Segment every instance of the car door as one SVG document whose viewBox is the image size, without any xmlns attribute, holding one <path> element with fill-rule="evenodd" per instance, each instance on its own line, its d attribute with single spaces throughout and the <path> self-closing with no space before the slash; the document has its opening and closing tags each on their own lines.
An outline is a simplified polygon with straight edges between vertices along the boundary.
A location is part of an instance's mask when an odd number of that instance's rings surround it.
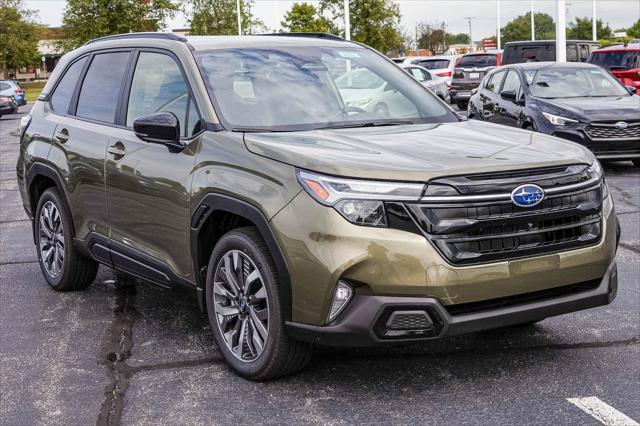
<svg viewBox="0 0 640 426">
<path fill-rule="evenodd" d="M 116 112 L 127 66 L 131 56 L 131 51 L 113 51 L 83 57 L 73 63 L 53 91 L 48 105 L 47 122 L 54 127 L 51 149 L 47 159 L 58 169 L 65 184 L 66 196 L 71 208 L 76 237 L 82 239 L 102 237 L 106 243 L 109 235 L 109 226 L 105 188 L 104 162 L 110 132 L 114 124 Z M 100 259 L 109 262 L 109 257 Z"/>
<path fill-rule="evenodd" d="M 480 92 L 479 97 L 481 104 L 482 111 L 480 111 L 482 118 L 487 121 L 495 122 L 498 118 L 496 117 L 497 109 L 499 106 L 499 90 L 506 72 L 502 71 L 498 71 L 493 74 L 486 83 L 484 88 Z"/>
<path fill-rule="evenodd" d="M 193 280 L 189 233 L 190 221 L 190 188 L 201 121 L 183 72 L 173 56 L 163 51 L 140 51 L 136 59 L 122 102 L 121 126 L 114 130 L 110 137 L 106 163 L 107 191 L 111 229 L 111 245 L 113 262 L 116 267 L 166 286 L 180 279 Z M 133 131 L 133 122 L 138 117 L 160 111 L 168 111 L 177 115 L 186 147 L 179 152 L 171 151 L 163 144 L 146 142 L 138 138 Z"/>
<path fill-rule="evenodd" d="M 499 124 L 514 126 L 519 126 L 523 108 L 523 90 L 521 80 L 516 69 L 509 70 L 504 79 L 500 93 L 499 110 L 496 118 L 494 121 Z M 503 99 L 502 94 L 506 92 L 514 92 L 517 99 L 513 100 Z"/>
</svg>

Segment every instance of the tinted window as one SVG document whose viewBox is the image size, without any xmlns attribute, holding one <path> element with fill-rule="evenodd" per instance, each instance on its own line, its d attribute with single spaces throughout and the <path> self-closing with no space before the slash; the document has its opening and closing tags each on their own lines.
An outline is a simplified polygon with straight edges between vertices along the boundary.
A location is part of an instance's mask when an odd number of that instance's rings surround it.
<svg viewBox="0 0 640 426">
<path fill-rule="evenodd" d="M 88 118 L 110 123 L 115 123 L 115 114 L 119 97 L 120 90 L 126 70 L 129 57 L 129 52 L 118 52 L 116 53 L 108 53 L 95 55 L 88 70 L 84 79 L 78 101 L 76 115 L 80 117 Z"/>
<path fill-rule="evenodd" d="M 463 56 L 458 63 L 457 67 L 463 68 L 480 67 L 497 66 L 497 55 L 485 55 L 479 54 L 481 55 L 471 55 Z"/>
<path fill-rule="evenodd" d="M 591 55 L 588 62 L 598 65 L 608 70 L 620 70 L 638 68 L 640 67 L 640 51 L 612 51 L 608 52 L 596 52 Z"/>
<path fill-rule="evenodd" d="M 580 44 L 579 47 L 579 54 L 581 63 L 586 61 L 588 57 L 590 52 L 589 49 L 589 45 L 585 44 Z"/>
<path fill-rule="evenodd" d="M 425 68 L 430 70 L 433 69 L 444 69 L 449 67 L 449 60 L 445 59 L 436 59 L 432 60 L 424 60 L 417 62 L 417 65 L 419 65 Z"/>
<path fill-rule="evenodd" d="M 507 46 L 503 62 L 503 64 L 508 64 L 530 62 L 551 61 L 555 61 L 555 43 L 539 43 L 541 44 L 517 45 L 513 45 Z"/>
<path fill-rule="evenodd" d="M 5 90 L 11 88 L 11 86 L 7 83 L 0 83 L 0 90 Z"/>
<path fill-rule="evenodd" d="M 56 111 L 62 114 L 67 114 L 73 94 L 77 83 L 87 58 L 84 57 L 71 65 L 58 84 L 51 98 L 51 105 L 54 111 Z"/>
<path fill-rule="evenodd" d="M 568 44 L 566 48 L 566 58 L 568 62 L 578 62 L 578 58 L 577 45 L 575 44 Z"/>
<path fill-rule="evenodd" d="M 491 76 L 485 87 L 486 89 L 495 93 L 498 93 L 501 84 L 503 79 L 504 79 L 505 73 L 506 72 L 502 71 L 496 73 Z"/>
<path fill-rule="evenodd" d="M 126 122 L 127 126 L 132 126 L 135 119 L 143 115 L 161 111 L 166 111 L 174 113 L 178 119 L 184 136 L 192 135 L 188 130 L 187 117 L 187 110 L 189 106 L 189 90 L 184 78 L 176 62 L 170 56 L 156 53 L 142 52 L 138 59 L 133 79 L 128 103 L 127 118 Z M 197 114 L 194 123 L 198 121 Z"/>
<path fill-rule="evenodd" d="M 192 98 L 189 105 L 188 118 L 188 123 L 185 129 L 186 136 L 192 136 L 198 133 L 201 129 L 201 120 L 199 116 L 193 100 Z"/>
<path fill-rule="evenodd" d="M 516 71 L 510 70 L 504 80 L 504 83 L 501 91 L 511 90 L 516 93 L 516 98 L 519 99 L 521 95 L 522 89 L 521 81 Z"/>
</svg>

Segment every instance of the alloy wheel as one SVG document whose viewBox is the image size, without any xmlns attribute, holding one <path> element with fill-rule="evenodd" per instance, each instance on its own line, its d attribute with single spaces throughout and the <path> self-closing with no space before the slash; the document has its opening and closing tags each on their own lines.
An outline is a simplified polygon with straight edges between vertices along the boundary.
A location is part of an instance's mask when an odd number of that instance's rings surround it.
<svg viewBox="0 0 640 426">
<path fill-rule="evenodd" d="M 41 209 L 38 225 L 39 233 L 39 244 L 40 258 L 46 272 L 53 278 L 57 278 L 62 272 L 65 255 L 64 233 L 63 226 L 62 217 L 56 205 L 52 201 L 47 201 Z"/>
<path fill-rule="evenodd" d="M 213 279 L 213 295 L 214 309 L 218 327 L 227 347 L 236 358 L 245 362 L 251 362 L 258 358 L 264 350 L 268 339 L 269 321 L 268 297 L 263 278 L 255 263 L 244 252 L 237 250 L 230 250 L 223 255 L 217 265 Z"/>
</svg>

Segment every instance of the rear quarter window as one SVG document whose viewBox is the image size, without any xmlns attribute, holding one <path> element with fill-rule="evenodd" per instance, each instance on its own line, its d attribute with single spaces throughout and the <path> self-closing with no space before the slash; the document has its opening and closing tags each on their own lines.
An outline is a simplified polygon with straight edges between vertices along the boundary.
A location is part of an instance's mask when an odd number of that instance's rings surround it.
<svg viewBox="0 0 640 426">
<path fill-rule="evenodd" d="M 68 68 L 55 89 L 51 98 L 51 105 L 53 110 L 61 114 L 65 114 L 68 112 L 72 97 L 79 78 L 87 59 L 87 56 L 76 61 Z"/>
<path fill-rule="evenodd" d="M 602 67 L 608 70 L 622 70 L 627 69 L 640 68 L 640 50 L 636 51 L 609 51 L 593 52 L 589 57 L 588 62 Z"/>
</svg>

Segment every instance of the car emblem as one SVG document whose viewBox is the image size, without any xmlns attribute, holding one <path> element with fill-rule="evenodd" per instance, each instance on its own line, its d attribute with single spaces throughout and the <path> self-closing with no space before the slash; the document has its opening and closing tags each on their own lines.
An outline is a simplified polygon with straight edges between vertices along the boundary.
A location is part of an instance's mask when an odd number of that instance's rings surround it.
<svg viewBox="0 0 640 426">
<path fill-rule="evenodd" d="M 512 191 L 511 195 L 511 199 L 513 203 L 517 206 L 522 207 L 530 207 L 534 206 L 538 204 L 543 200 L 545 195 L 543 189 L 536 185 L 532 184 L 526 184 L 517 187 Z"/>
<path fill-rule="evenodd" d="M 622 130 L 627 128 L 628 127 L 628 123 L 623 121 L 621 121 L 616 123 L 615 122 L 614 127 L 617 129 Z"/>
</svg>

